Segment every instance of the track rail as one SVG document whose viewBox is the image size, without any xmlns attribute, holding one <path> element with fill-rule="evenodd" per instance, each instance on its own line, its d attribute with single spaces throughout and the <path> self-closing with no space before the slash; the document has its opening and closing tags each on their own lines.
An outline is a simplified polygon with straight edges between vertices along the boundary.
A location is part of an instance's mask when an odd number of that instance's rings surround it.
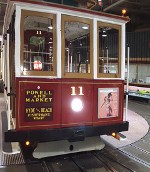
<svg viewBox="0 0 150 172">
<path fill-rule="evenodd" d="M 94 151 L 71 154 L 45 158 L 39 160 L 35 160 L 27 163 L 24 159 L 22 155 L 23 154 L 13 155 L 8 155 L 3 157 L 3 162 L 2 166 L 7 166 L 14 165 L 10 167 L 15 169 L 15 165 L 17 169 L 18 169 L 22 167 L 26 169 L 26 172 L 36 171 L 37 172 L 121 172 L 134 172 L 137 170 L 132 166 L 129 165 L 131 164 L 126 163 L 127 158 L 121 151 L 117 151 L 122 155 L 119 157 L 113 154 L 112 155 L 113 150 L 104 148 L 103 150 L 99 151 Z M 138 160 L 138 163 L 136 160 L 136 163 L 141 164 Z M 121 159 L 125 159 L 125 161 L 121 161 Z"/>
<path fill-rule="evenodd" d="M 121 172 L 119 171 L 126 172 L 134 172 L 134 170 L 133 170 L 121 163 L 116 160 L 113 159 L 103 153 L 100 152 L 102 151 L 95 151 L 91 152 L 86 152 L 82 153 L 72 154 L 65 156 L 58 156 L 58 157 L 42 159 L 41 162 L 42 165 L 43 163 L 44 169 L 47 169 L 47 172 L 69 172 L 67 171 L 76 172 L 99 172 L 97 171 L 104 172 Z"/>
</svg>

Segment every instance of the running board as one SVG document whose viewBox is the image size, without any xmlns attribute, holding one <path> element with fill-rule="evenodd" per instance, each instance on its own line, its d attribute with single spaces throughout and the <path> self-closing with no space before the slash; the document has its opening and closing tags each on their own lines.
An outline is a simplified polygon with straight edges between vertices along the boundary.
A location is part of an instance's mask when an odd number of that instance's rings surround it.
<svg viewBox="0 0 150 172">
<path fill-rule="evenodd" d="M 33 157 L 36 158 L 40 159 L 41 158 L 53 156 L 66 154 L 79 152 L 95 150 L 99 150 L 103 149 L 105 145 L 101 139 L 99 138 L 101 137 L 88 137 L 90 138 L 85 138 L 85 140 L 83 141 L 74 142 L 70 142 L 66 140 L 58 141 L 48 142 L 42 143 L 38 143 L 37 147 L 36 148 L 33 153 Z"/>
</svg>

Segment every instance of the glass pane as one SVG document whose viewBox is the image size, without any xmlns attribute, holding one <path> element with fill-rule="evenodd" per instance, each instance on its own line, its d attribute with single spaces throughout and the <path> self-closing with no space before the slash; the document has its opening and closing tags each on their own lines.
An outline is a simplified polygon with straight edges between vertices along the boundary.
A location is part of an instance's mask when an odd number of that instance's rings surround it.
<svg viewBox="0 0 150 172">
<path fill-rule="evenodd" d="M 119 30 L 109 27 L 99 26 L 99 73 L 107 73 L 116 74 L 118 73 L 119 51 Z"/>
<path fill-rule="evenodd" d="M 24 19 L 24 60 L 23 71 L 53 71 L 53 20 L 49 18 L 44 17 L 32 16 L 26 16 Z"/>
<path fill-rule="evenodd" d="M 90 28 L 89 24 L 87 24 L 79 22 L 66 22 L 64 23 L 65 25 L 65 72 L 76 73 L 90 73 Z"/>
</svg>

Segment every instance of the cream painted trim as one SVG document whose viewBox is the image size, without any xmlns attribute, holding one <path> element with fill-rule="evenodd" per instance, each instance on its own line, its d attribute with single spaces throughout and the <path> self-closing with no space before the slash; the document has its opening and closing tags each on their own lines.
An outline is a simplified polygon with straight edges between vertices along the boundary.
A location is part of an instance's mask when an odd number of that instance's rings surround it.
<svg viewBox="0 0 150 172">
<path fill-rule="evenodd" d="M 125 56 L 126 42 L 126 38 L 125 40 L 126 36 L 125 34 L 127 33 L 125 32 L 126 30 L 125 24 L 122 24 L 121 29 L 121 79 L 123 79 L 124 81 L 125 77 Z"/>
<path fill-rule="evenodd" d="M 21 11 L 20 7 L 16 7 L 16 11 L 15 22 L 15 71 L 16 77 L 20 77 L 21 73 L 20 58 L 20 25 L 21 15 Z"/>
<path fill-rule="evenodd" d="M 97 46 L 98 42 L 97 35 L 98 37 L 97 32 L 97 19 L 93 19 L 93 41 L 94 39 L 93 44 L 93 67 L 94 71 L 93 69 L 94 75 L 94 79 L 97 79 L 97 58 L 98 56 L 97 57 L 98 53 L 97 55 L 98 48 L 98 44 Z"/>
<path fill-rule="evenodd" d="M 63 67 L 61 65 L 62 61 L 61 63 L 62 58 L 61 60 L 62 45 L 61 39 L 60 39 L 62 34 L 61 33 L 61 21 L 60 23 L 61 19 L 61 13 L 58 13 L 56 16 L 56 24 L 57 28 L 56 26 L 57 32 L 57 39 L 56 37 L 57 41 L 57 46 L 56 44 L 57 50 L 57 77 L 60 78 L 61 78 L 61 69 L 62 71 L 61 67 Z"/>
<path fill-rule="evenodd" d="M 7 50 L 6 54 L 7 52 L 6 56 L 7 60 L 6 59 L 7 62 L 6 63 L 7 67 L 6 65 L 7 76 L 6 81 L 7 79 L 6 83 L 7 81 L 7 93 L 10 93 L 10 64 L 9 66 L 10 60 L 9 61 L 10 51 L 10 44 L 9 40 L 10 36 L 11 35 L 7 34 Z M 7 119 L 8 123 L 8 131 L 10 128 L 10 114 L 11 116 L 10 111 L 10 96 L 7 96 L 7 115 L 8 121 Z"/>
</svg>

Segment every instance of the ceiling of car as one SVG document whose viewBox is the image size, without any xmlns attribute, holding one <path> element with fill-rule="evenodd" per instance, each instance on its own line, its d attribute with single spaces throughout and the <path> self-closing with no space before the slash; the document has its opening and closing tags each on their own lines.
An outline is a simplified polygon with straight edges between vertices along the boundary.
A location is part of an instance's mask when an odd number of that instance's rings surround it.
<svg viewBox="0 0 150 172">
<path fill-rule="evenodd" d="M 127 25 L 127 31 L 131 32 L 140 31 L 150 31 L 150 18 L 149 20 L 150 12 L 150 0 L 70 0 L 46 0 L 44 1 L 58 3 L 67 5 L 76 6 L 80 8 L 87 8 L 93 10 L 99 11 L 103 11 L 107 13 L 117 14 L 122 15 L 121 11 L 124 7 L 127 11 L 126 15 L 130 17 L 131 20 L 130 21 Z M 2 35 L 3 25 L 5 12 L 7 4 L 9 0 L 0 0 L 0 35 Z M 101 1 L 102 1 L 102 7 L 101 5 Z M 43 1 L 41 0 L 36 0 L 39 1 Z"/>
</svg>

